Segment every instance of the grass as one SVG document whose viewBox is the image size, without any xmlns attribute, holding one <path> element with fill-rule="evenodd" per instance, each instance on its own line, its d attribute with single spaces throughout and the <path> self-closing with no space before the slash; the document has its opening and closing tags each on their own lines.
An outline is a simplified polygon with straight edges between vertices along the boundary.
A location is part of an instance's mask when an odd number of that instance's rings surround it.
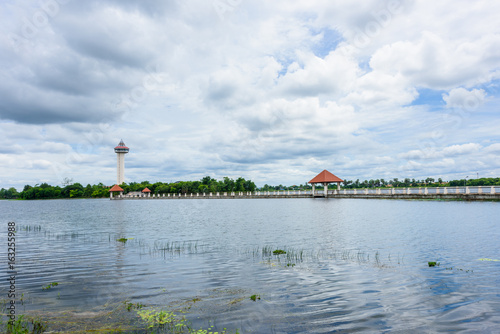
<svg viewBox="0 0 500 334">
<path fill-rule="evenodd" d="M 41 225 L 23 225 L 25 226 L 21 226 L 20 229 L 22 231 L 26 231 L 30 232 L 32 231 L 36 232 L 40 232 L 42 229 Z"/>
<path fill-rule="evenodd" d="M 399 265 L 403 264 L 404 260 L 404 256 L 402 256 L 398 253 L 397 257 L 393 257 L 389 254 L 386 260 L 383 259 L 379 251 L 371 254 L 358 250 L 334 250 L 330 249 L 308 250 L 299 249 L 291 247 L 281 247 L 279 248 L 267 245 L 262 247 L 256 247 L 246 253 L 251 253 L 253 257 L 258 259 L 264 263 L 270 264 L 272 266 L 279 266 L 289 268 L 323 260 L 338 260 L 372 265 L 379 268 L 390 267 L 395 262 Z"/>
<path fill-rule="evenodd" d="M 152 247 L 149 248 L 150 253 L 163 253 L 164 255 L 169 254 L 177 254 L 186 253 L 193 254 L 198 252 L 198 241 L 188 241 L 180 242 L 168 241 L 164 242 L 160 241 L 155 241 Z"/>
</svg>

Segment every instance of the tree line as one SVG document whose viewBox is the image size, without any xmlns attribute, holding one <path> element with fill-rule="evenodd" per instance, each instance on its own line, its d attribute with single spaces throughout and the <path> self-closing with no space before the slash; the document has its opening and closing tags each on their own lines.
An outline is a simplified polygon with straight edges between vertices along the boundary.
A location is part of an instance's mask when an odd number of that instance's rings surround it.
<svg viewBox="0 0 500 334">
<path fill-rule="evenodd" d="M 487 186 L 500 185 L 500 178 L 489 178 L 467 179 L 463 179 L 447 181 L 444 181 L 440 178 L 436 179 L 430 177 L 425 179 L 419 180 L 407 178 L 401 180 L 397 178 L 391 180 L 379 179 L 373 179 L 361 181 L 358 178 L 356 181 L 350 180 L 344 180 L 342 187 L 347 189 L 358 188 L 373 188 L 396 187 L 439 187 L 470 186 Z"/>
<path fill-rule="evenodd" d="M 147 187 L 154 194 L 204 193 L 229 192 L 240 192 L 292 190 L 307 190 L 313 187 L 309 184 L 286 186 L 281 185 L 274 186 L 266 184 L 262 188 L 257 188 L 254 182 L 241 177 L 235 180 L 228 177 L 218 180 L 207 176 L 198 181 L 181 181 L 170 183 L 157 182 L 152 184 L 148 181 L 125 183 L 121 185 L 125 194 L 134 191 L 141 191 Z M 65 182 L 64 186 L 52 186 L 46 183 L 38 184 L 34 186 L 26 185 L 20 193 L 13 187 L 8 189 L 0 188 L 0 199 L 47 199 L 70 198 L 102 198 L 109 197 L 109 187 L 102 184 L 84 186 L 79 183 Z M 401 180 L 395 178 L 391 180 L 379 179 L 361 180 L 344 180 L 341 187 L 346 189 L 359 188 L 409 187 L 444 187 L 465 186 L 489 186 L 500 185 L 500 178 L 463 179 L 448 181 L 444 181 L 440 178 L 430 178 L 419 180 L 406 178 Z M 337 185 L 330 185 L 333 190 Z"/>
<path fill-rule="evenodd" d="M 235 192 L 255 191 L 257 188 L 254 182 L 240 177 L 235 180 L 226 176 L 221 180 L 217 180 L 208 176 L 207 176 L 198 181 L 180 181 L 172 183 L 167 183 L 157 182 L 152 184 L 147 181 L 139 182 L 141 183 L 132 182 L 128 184 L 122 184 L 121 186 L 125 193 L 133 191 L 141 191 L 147 187 L 154 194 L 165 194 L 170 193 L 174 194 L 181 193 L 198 193 Z"/>
<path fill-rule="evenodd" d="M 125 183 L 121 185 L 125 193 L 136 191 L 141 191 L 147 187 L 153 194 L 182 193 L 190 193 L 229 192 L 233 191 L 237 192 L 254 191 L 257 189 L 254 182 L 241 177 L 235 180 L 225 176 L 222 180 L 217 180 L 207 176 L 198 181 L 180 181 L 172 183 L 165 183 L 161 182 L 151 183 L 148 181 Z M 36 199 L 82 198 L 100 198 L 109 197 L 109 191 L 110 187 L 100 183 L 96 185 L 90 185 L 84 186 L 79 183 L 70 183 L 66 181 L 66 185 L 60 186 L 52 186 L 46 183 L 38 184 L 34 186 L 29 185 L 25 185 L 22 191 L 18 192 L 15 188 L 3 189 L 0 190 L 0 199 L 23 199 L 27 200 Z"/>
</svg>

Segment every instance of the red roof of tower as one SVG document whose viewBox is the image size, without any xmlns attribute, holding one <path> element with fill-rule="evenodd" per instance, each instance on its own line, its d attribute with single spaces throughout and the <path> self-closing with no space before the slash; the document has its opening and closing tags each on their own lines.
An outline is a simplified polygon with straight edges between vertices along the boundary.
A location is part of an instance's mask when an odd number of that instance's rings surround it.
<svg viewBox="0 0 500 334">
<path fill-rule="evenodd" d="M 308 182 L 309 183 L 327 183 L 342 182 L 344 181 L 333 174 L 326 170 L 323 170 L 322 172 L 318 174 L 318 175 Z"/>
<path fill-rule="evenodd" d="M 123 192 L 124 190 L 119 186 L 115 184 L 109 191 L 110 192 Z"/>
<path fill-rule="evenodd" d="M 121 140 L 118 145 L 118 146 L 115 147 L 115 149 L 128 149 L 130 148 L 126 147 L 123 141 L 124 140 Z"/>
<path fill-rule="evenodd" d="M 144 193 L 149 192 L 150 194 L 151 190 L 150 190 L 146 187 L 144 190 L 141 191 Z"/>
</svg>

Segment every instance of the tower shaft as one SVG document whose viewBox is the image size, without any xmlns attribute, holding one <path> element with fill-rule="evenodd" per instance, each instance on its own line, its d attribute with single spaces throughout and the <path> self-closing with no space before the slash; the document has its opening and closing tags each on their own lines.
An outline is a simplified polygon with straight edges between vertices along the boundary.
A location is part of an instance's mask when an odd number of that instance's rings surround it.
<svg viewBox="0 0 500 334">
<path fill-rule="evenodd" d="M 117 184 L 120 185 L 124 183 L 124 173 L 125 169 L 124 162 L 125 154 L 123 153 L 117 153 Z"/>
</svg>

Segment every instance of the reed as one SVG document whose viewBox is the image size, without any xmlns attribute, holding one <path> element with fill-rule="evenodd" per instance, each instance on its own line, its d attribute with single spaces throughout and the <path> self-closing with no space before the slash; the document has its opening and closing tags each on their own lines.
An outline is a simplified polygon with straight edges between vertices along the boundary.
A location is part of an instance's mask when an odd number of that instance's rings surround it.
<svg viewBox="0 0 500 334">
<path fill-rule="evenodd" d="M 382 261 L 380 251 L 370 254 L 359 249 L 357 250 L 344 249 L 340 250 L 336 249 L 317 249 L 307 250 L 284 246 L 278 247 L 267 245 L 260 247 L 255 247 L 248 251 L 246 253 L 259 260 L 273 265 L 281 263 L 286 267 L 293 267 L 297 264 L 304 263 L 306 264 L 326 260 L 333 260 L 351 262 L 356 262 L 359 264 L 370 264 L 380 268 L 389 266 Z M 397 261 L 398 265 L 402 264 L 404 258 L 398 252 Z M 390 254 L 387 257 L 388 262 L 392 262 Z"/>
</svg>

